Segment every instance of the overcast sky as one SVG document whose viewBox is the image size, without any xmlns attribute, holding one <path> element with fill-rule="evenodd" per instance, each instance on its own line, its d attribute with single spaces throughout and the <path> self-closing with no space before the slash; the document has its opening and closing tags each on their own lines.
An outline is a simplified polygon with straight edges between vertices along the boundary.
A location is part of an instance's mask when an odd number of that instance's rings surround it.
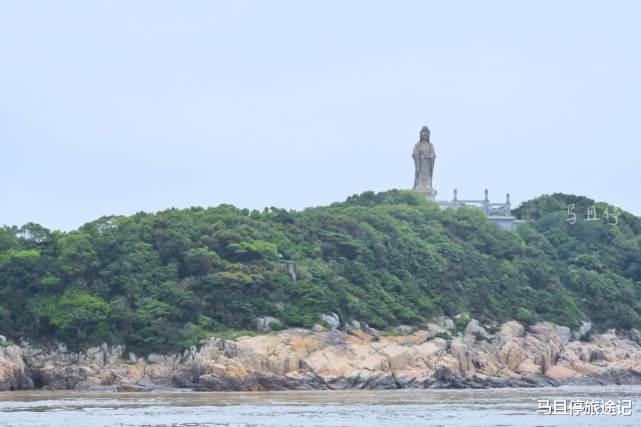
<svg viewBox="0 0 641 427">
<path fill-rule="evenodd" d="M 20 225 L 29 221 L 67 230 L 104 215 L 226 203 L 249 208 L 272 206 L 297 209 L 340 201 L 355 193 L 412 187 L 414 170 L 411 154 L 421 125 L 429 125 L 437 155 L 434 180 L 440 198 L 450 199 L 452 188 L 458 188 L 460 198 L 482 198 L 485 187 L 498 202 L 510 191 L 514 204 L 545 193 L 562 192 L 586 195 L 641 215 L 641 24 L 641 2 L 569 1 L 346 2 L 182 1 L 0 1 L 0 224 Z"/>
</svg>

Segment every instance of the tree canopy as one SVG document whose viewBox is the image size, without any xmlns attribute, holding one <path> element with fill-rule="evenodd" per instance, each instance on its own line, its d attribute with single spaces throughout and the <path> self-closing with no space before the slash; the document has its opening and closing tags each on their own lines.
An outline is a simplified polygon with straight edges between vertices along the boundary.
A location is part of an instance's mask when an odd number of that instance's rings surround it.
<svg viewBox="0 0 641 427">
<path fill-rule="evenodd" d="M 476 209 L 441 210 L 436 204 L 409 191 L 394 190 L 381 193 L 368 192 L 348 198 L 345 202 L 297 211 L 269 208 L 261 212 L 223 205 L 213 208 L 170 209 L 160 213 L 103 217 L 70 232 L 50 231 L 36 224 L 0 228 L 0 333 L 14 339 L 42 341 L 57 340 L 77 349 L 105 342 L 126 344 L 133 352 L 170 352 L 195 344 L 204 337 L 224 330 L 253 328 L 258 317 L 271 316 L 280 319 L 279 325 L 311 327 L 322 313 L 337 312 L 343 321 L 353 319 L 379 329 L 404 324 L 419 326 L 435 316 L 465 313 L 483 320 L 552 321 L 572 327 L 589 318 L 598 329 L 641 327 L 641 219 L 621 210 L 614 226 L 611 217 L 586 222 L 580 209 L 594 205 L 599 216 L 616 208 L 582 197 L 560 194 L 545 196 L 523 203 L 514 213 L 528 221 L 513 232 L 501 230 Z M 567 205 L 575 204 L 578 218 L 574 224 L 568 221 Z M 296 280 L 286 270 L 284 260 L 295 262 Z"/>
</svg>

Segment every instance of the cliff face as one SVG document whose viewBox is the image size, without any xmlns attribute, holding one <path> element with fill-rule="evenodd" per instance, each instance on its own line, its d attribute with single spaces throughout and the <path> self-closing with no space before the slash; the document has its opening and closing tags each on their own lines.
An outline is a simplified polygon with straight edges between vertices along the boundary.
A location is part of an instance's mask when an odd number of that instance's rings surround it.
<svg viewBox="0 0 641 427">
<path fill-rule="evenodd" d="M 433 336 L 440 329 L 435 325 L 406 336 L 376 337 L 357 329 L 348 333 L 336 331 L 311 332 L 303 329 L 291 329 L 275 334 L 226 340 L 212 338 L 198 350 L 194 348 L 177 355 L 150 355 L 146 359 L 123 353 L 123 347 L 102 345 L 80 353 L 69 353 L 63 347 L 45 350 L 34 348 L 25 343 L 0 347 L 0 390 L 40 388 L 63 389 L 111 389 L 123 391 L 146 390 L 161 387 L 174 387 L 221 391 L 243 391 L 301 389 L 359 389 L 525 387 L 567 384 L 641 384 L 641 334 L 634 330 L 618 336 L 613 330 L 593 337 L 590 342 L 570 341 L 563 328 L 550 323 L 539 323 L 527 328 L 514 321 L 503 324 L 499 331 L 491 336 L 473 320 L 462 335 L 449 340 Z"/>
</svg>

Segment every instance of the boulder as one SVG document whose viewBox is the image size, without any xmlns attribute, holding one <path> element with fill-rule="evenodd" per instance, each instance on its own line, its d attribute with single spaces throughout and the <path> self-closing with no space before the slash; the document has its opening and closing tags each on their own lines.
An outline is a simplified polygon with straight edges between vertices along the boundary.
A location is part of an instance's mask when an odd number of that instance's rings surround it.
<svg viewBox="0 0 641 427">
<path fill-rule="evenodd" d="M 124 383 L 126 384 L 121 384 L 116 387 L 116 391 L 121 392 L 141 392 L 150 391 L 150 389 L 146 387 L 140 385 L 128 383 Z"/>
<path fill-rule="evenodd" d="M 256 326 L 257 330 L 264 332 L 268 332 L 272 330 L 272 325 L 279 322 L 280 321 L 276 318 L 268 316 L 263 316 L 265 317 L 260 317 L 256 319 Z"/>
<path fill-rule="evenodd" d="M 508 321 L 501 326 L 500 330 L 499 335 L 504 338 L 510 337 L 514 338 L 515 337 L 523 337 L 525 333 L 525 329 L 523 325 L 516 321 Z"/>
<path fill-rule="evenodd" d="M 628 333 L 629 339 L 634 342 L 640 345 L 641 345 L 641 333 L 639 330 L 632 328 Z"/>
<path fill-rule="evenodd" d="M 392 343 L 377 351 L 386 358 L 392 371 L 396 371 L 404 369 L 408 366 L 411 360 L 410 348 Z"/>
<path fill-rule="evenodd" d="M 435 323 L 427 323 L 426 328 L 428 333 L 426 338 L 430 339 L 434 337 L 438 334 L 442 334 L 449 333 L 449 331 L 443 327 L 442 327 Z"/>
<path fill-rule="evenodd" d="M 398 325 L 400 326 L 396 326 L 393 330 L 395 334 L 400 335 L 407 335 L 411 334 L 414 330 L 414 328 L 410 326 L 406 325 Z"/>
<path fill-rule="evenodd" d="M 490 335 L 479 323 L 476 319 L 472 319 L 465 328 L 464 333 L 465 336 L 468 337 L 472 336 L 476 338 L 477 337 L 487 340 L 491 339 Z"/>
<path fill-rule="evenodd" d="M 360 331 L 361 329 L 361 323 L 355 320 L 351 320 L 345 324 L 345 330 L 349 332 Z"/>
<path fill-rule="evenodd" d="M 23 351 L 20 347 L 13 345 L 0 347 L 0 391 L 27 389 L 34 389 L 34 384 L 32 379 L 29 375 L 28 369 L 24 362 L 24 355 Z"/>
<path fill-rule="evenodd" d="M 590 322 L 582 322 L 581 326 L 578 328 L 572 331 L 573 337 L 575 340 L 579 340 L 585 335 L 592 330 L 592 323 Z"/>
<path fill-rule="evenodd" d="M 377 329 L 370 327 L 366 324 L 363 330 L 366 334 L 376 337 L 378 337 L 382 334 Z"/>
<path fill-rule="evenodd" d="M 455 325 L 454 320 L 448 317 L 444 316 L 439 316 L 434 319 L 434 322 L 439 326 L 447 330 L 451 330 L 455 329 Z"/>
<path fill-rule="evenodd" d="M 320 319 L 321 317 L 321 321 L 325 322 L 331 331 L 332 330 L 336 330 L 340 325 L 340 320 L 339 316 L 335 313 L 332 313 L 328 315 L 326 314 L 321 314 Z"/>
<path fill-rule="evenodd" d="M 439 381 L 443 381 L 447 382 L 452 380 L 454 378 L 454 374 L 450 368 L 446 367 L 439 367 L 434 371 L 433 378 Z"/>
<path fill-rule="evenodd" d="M 571 329 L 569 327 L 556 325 L 556 330 L 559 335 L 561 339 L 562 344 L 565 345 L 569 343 L 572 340 L 573 336 Z"/>
</svg>

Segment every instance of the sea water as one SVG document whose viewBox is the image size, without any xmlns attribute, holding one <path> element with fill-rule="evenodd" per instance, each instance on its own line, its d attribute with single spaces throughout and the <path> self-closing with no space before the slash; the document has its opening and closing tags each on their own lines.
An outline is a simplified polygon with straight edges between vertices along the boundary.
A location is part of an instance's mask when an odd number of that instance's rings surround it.
<svg viewBox="0 0 641 427">
<path fill-rule="evenodd" d="M 30 427 L 152 426 L 317 426 L 327 427 L 360 426 L 566 426 L 641 426 L 641 386 L 600 386 L 523 389 L 434 390 L 333 391 L 241 392 L 154 392 L 142 393 L 38 391 L 0 392 L 0 426 Z M 558 406 L 578 401 L 591 402 L 631 402 L 630 415 L 543 415 L 541 407 L 556 401 Z"/>
</svg>

